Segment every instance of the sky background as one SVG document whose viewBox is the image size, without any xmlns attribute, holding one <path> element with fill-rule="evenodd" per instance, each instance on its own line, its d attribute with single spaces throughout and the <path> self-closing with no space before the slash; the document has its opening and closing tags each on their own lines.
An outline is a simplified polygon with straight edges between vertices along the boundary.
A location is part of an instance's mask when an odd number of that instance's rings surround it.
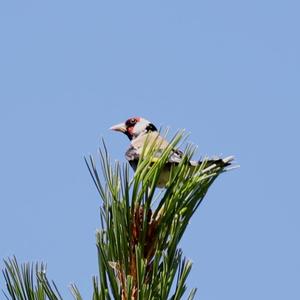
<svg viewBox="0 0 300 300">
<path fill-rule="evenodd" d="M 0 260 L 0 268 L 4 266 L 2 259 L 16 255 L 20 262 L 43 261 L 47 263 L 49 278 L 54 279 L 65 299 L 72 299 L 67 286 L 76 282 L 85 299 L 91 298 L 92 276 L 97 274 L 95 233 L 100 224 L 99 213 L 100 200 L 84 163 L 83 155 L 96 154 L 102 136 L 106 141 L 113 159 L 124 161 L 124 154 L 129 142 L 126 137 L 108 130 L 110 126 L 133 116 L 143 116 L 158 126 L 171 127 L 173 132 L 184 127 L 190 134 L 189 142 L 199 145 L 198 155 L 209 154 L 234 155 L 241 167 L 237 170 L 224 174 L 215 182 L 190 224 L 181 244 L 185 254 L 193 261 L 193 269 L 188 282 L 189 288 L 198 287 L 197 300 L 237 299 L 300 299 L 300 245 L 299 234 L 300 224 L 299 183 L 300 74 L 299 1 L 217 1 L 28 1 L 0 1 Z M 4 281 L 1 275 L 0 288 L 4 288 Z"/>
</svg>

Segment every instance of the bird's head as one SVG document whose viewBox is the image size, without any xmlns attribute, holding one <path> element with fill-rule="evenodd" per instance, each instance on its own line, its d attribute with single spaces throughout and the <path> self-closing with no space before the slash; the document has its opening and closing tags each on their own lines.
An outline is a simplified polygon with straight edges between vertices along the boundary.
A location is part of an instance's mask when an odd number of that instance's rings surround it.
<svg viewBox="0 0 300 300">
<path fill-rule="evenodd" d="M 122 132 L 123 133 L 131 140 L 136 138 L 141 135 L 151 131 L 157 131 L 157 129 L 152 123 L 145 119 L 140 117 L 133 117 L 122 123 L 118 124 L 111 127 L 110 129 L 116 131 Z"/>
</svg>

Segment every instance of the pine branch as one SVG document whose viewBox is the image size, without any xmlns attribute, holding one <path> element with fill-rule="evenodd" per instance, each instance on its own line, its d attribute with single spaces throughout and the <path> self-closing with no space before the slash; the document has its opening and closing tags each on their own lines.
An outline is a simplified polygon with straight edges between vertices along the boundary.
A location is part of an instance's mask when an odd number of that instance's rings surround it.
<svg viewBox="0 0 300 300">
<path fill-rule="evenodd" d="M 170 145 L 158 155 L 154 143 L 148 145 L 144 149 L 133 177 L 131 180 L 128 164 L 121 165 L 119 162 L 111 163 L 108 151 L 104 142 L 99 152 L 100 166 L 100 173 L 93 156 L 84 159 L 101 199 L 100 217 L 101 227 L 96 234 L 99 274 L 93 278 L 93 300 L 181 300 L 187 291 L 186 282 L 192 266 L 192 262 L 184 258 L 179 244 L 190 220 L 203 200 L 209 188 L 217 177 L 226 170 L 234 157 L 223 158 L 221 165 L 204 159 L 197 167 L 189 163 L 194 153 L 194 147 L 187 146 L 181 161 L 178 165 L 169 165 L 169 158 L 172 152 L 185 137 L 183 132 L 178 132 L 171 141 Z M 5 261 L 5 268 L 3 272 L 7 290 L 4 294 L 7 300 L 63 300 L 54 282 L 49 282 L 46 275 L 46 266 L 42 264 L 18 264 L 16 257 Z M 170 172 L 166 187 L 159 190 L 157 186 L 167 165 Z M 82 296 L 74 283 L 71 287 L 71 292 L 75 300 L 82 300 Z M 197 290 L 192 288 L 188 296 L 188 300 L 192 300 Z"/>
<path fill-rule="evenodd" d="M 159 192 L 157 188 L 157 184 L 173 150 L 184 137 L 181 131 L 172 140 L 169 146 L 157 157 L 154 143 L 145 147 L 132 180 L 129 179 L 129 173 L 127 165 L 120 166 L 119 162 L 111 163 L 105 143 L 99 152 L 102 177 L 98 172 L 94 159 L 90 156 L 86 162 L 93 180 L 102 199 L 101 214 L 102 229 L 97 233 L 97 243 L 99 263 L 99 276 L 98 293 L 99 299 L 119 299 L 123 300 L 148 299 L 182 299 L 186 289 L 186 281 L 192 266 L 191 262 L 182 257 L 182 252 L 179 247 L 179 243 L 191 218 L 199 206 L 211 185 L 220 174 L 225 171 L 226 167 L 233 158 L 229 157 L 224 165 L 213 164 L 207 165 L 205 160 L 198 166 L 191 167 L 189 162 L 195 150 L 192 146 L 188 146 L 185 151 L 182 160 L 177 166 L 171 167 L 170 177 L 166 188 Z M 193 300 L 196 290 L 192 290 L 188 297 Z"/>
<path fill-rule="evenodd" d="M 43 263 L 41 264 L 32 264 L 26 263 L 19 266 L 17 260 L 14 256 L 12 259 L 4 260 L 5 266 L 3 273 L 6 283 L 7 293 L 3 292 L 6 298 L 6 299 L 19 300 L 63 300 L 54 282 L 50 283 L 47 278 L 46 273 L 46 267 Z"/>
</svg>

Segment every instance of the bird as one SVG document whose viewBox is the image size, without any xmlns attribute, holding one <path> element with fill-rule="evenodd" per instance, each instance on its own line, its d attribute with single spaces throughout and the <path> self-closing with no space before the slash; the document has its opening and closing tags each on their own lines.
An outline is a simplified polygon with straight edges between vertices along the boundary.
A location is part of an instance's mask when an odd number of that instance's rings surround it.
<svg viewBox="0 0 300 300">
<path fill-rule="evenodd" d="M 126 135 L 130 141 L 130 145 L 125 154 L 127 160 L 134 171 L 136 170 L 141 156 L 144 150 L 145 144 L 150 145 L 154 144 L 156 156 L 161 155 L 166 148 L 171 144 L 161 135 L 157 128 L 153 123 L 142 117 L 132 117 L 123 122 L 112 126 L 109 130 L 120 132 Z M 170 174 L 172 166 L 176 166 L 182 161 L 184 154 L 180 149 L 172 149 L 169 158 L 160 175 L 156 186 L 160 188 L 165 188 L 170 178 Z M 234 159 L 232 155 L 223 159 L 219 157 L 196 161 L 192 160 L 188 162 L 191 168 L 195 168 L 195 167 L 205 163 L 205 169 L 210 170 L 214 168 L 219 168 L 223 169 L 231 165 L 232 160 Z"/>
</svg>

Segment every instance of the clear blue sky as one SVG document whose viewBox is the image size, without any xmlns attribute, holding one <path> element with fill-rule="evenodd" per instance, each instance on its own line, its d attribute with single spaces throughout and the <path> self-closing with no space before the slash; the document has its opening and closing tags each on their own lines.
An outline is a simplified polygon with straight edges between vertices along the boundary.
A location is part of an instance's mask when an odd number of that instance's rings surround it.
<svg viewBox="0 0 300 300">
<path fill-rule="evenodd" d="M 199 154 L 233 154 L 242 168 L 223 175 L 215 183 L 191 223 L 182 244 L 184 252 L 195 263 L 188 282 L 190 288 L 198 287 L 197 300 L 300 299 L 300 243 L 299 236 L 300 222 L 299 171 L 300 58 L 299 17 L 300 5 L 298 1 L 150 1 L 30 1 L 0 1 L 0 135 L 1 139 L 0 172 L 0 259 L 16 255 L 20 261 L 47 261 L 49 277 L 55 280 L 66 299 L 72 299 L 67 287 L 72 282 L 76 283 L 86 300 L 90 298 L 92 288 L 91 277 L 97 273 L 95 238 L 100 202 L 83 160 L 84 155 L 96 153 L 101 137 L 105 138 L 113 159 L 124 161 L 123 154 L 128 145 L 127 137 L 108 131 L 108 127 L 133 115 L 144 116 L 158 126 L 170 126 L 174 131 L 185 127 L 190 134 L 190 141 L 199 145 Z M 3 288 L 3 276 L 0 284 Z"/>
</svg>

